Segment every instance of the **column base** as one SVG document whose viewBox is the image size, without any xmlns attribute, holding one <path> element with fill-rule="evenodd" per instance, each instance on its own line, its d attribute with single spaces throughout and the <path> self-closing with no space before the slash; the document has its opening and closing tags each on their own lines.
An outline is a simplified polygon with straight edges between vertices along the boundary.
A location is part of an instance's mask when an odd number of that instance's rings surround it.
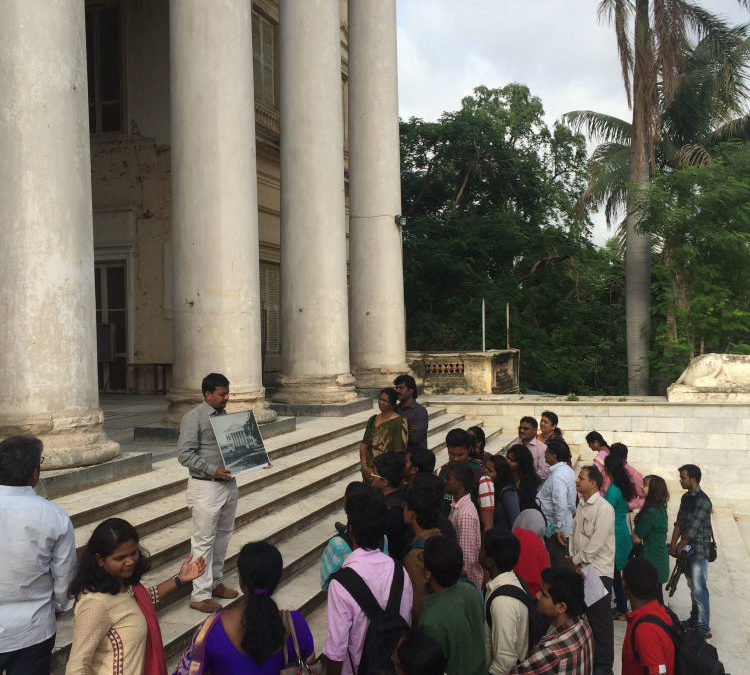
<svg viewBox="0 0 750 675">
<path fill-rule="evenodd" d="M 82 411 L 68 411 L 21 420 L 7 419 L 0 422 L 0 437 L 6 437 L 20 434 L 37 436 L 44 444 L 44 462 L 42 466 L 43 471 L 80 467 L 102 463 L 120 454 L 120 447 L 118 443 L 109 439 L 103 429 L 103 413 L 98 407 Z"/>
<path fill-rule="evenodd" d="M 403 374 L 414 375 L 406 362 L 400 364 L 376 367 L 352 367 L 352 373 L 355 379 L 357 389 L 364 390 L 368 390 L 381 389 L 387 387 L 393 387 L 393 380 L 399 375 Z"/>
<path fill-rule="evenodd" d="M 257 424 L 263 424 L 275 421 L 277 417 L 276 412 L 270 409 L 265 399 L 265 392 L 263 388 L 251 391 L 238 390 L 230 385 L 230 398 L 225 410 L 229 413 L 251 409 L 254 414 Z M 170 403 L 167 412 L 161 420 L 168 426 L 177 427 L 186 413 L 203 401 L 202 391 L 184 391 L 172 390 L 167 395 L 167 399 Z"/>
<path fill-rule="evenodd" d="M 353 402 L 358 398 L 354 387 L 355 383 L 353 376 L 347 373 L 341 375 L 296 377 L 281 375 L 278 379 L 278 390 L 272 397 L 273 403 L 311 405 L 332 404 L 345 404 Z"/>
</svg>

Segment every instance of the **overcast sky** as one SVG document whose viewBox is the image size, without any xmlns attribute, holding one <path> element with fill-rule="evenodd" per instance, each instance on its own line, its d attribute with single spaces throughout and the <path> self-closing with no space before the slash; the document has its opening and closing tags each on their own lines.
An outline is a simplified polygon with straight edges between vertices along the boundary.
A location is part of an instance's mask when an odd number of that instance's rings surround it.
<svg viewBox="0 0 750 675">
<path fill-rule="evenodd" d="M 459 110 L 461 99 L 479 85 L 495 88 L 514 81 L 524 83 L 542 100 L 549 125 L 569 110 L 590 109 L 626 118 L 630 116 L 621 79 L 613 28 L 597 21 L 597 0 L 462 0 L 397 0 L 400 116 L 405 119 L 412 116 L 434 121 L 445 111 Z M 735 23 L 750 20 L 750 14 L 734 0 L 703 0 L 703 6 Z M 598 222 L 593 239 L 603 244 L 608 235 L 602 222 Z"/>
</svg>

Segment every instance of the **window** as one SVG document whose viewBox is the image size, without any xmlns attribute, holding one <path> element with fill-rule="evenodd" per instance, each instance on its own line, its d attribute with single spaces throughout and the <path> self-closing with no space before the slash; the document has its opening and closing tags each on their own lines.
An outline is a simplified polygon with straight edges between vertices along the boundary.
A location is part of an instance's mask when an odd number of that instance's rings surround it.
<svg viewBox="0 0 750 675">
<path fill-rule="evenodd" d="M 274 25 L 257 12 L 253 11 L 252 16 L 253 77 L 254 81 L 254 94 L 256 103 L 261 103 L 269 107 L 275 107 L 274 64 Z"/>
<path fill-rule="evenodd" d="M 86 8 L 86 40 L 90 133 L 121 131 L 123 126 L 121 27 L 120 5 L 93 5 Z"/>
<path fill-rule="evenodd" d="M 262 347 L 265 354 L 278 354 L 280 345 L 280 322 L 279 318 L 280 300 L 280 265 L 261 261 L 260 266 L 261 322 L 261 333 Z"/>
</svg>

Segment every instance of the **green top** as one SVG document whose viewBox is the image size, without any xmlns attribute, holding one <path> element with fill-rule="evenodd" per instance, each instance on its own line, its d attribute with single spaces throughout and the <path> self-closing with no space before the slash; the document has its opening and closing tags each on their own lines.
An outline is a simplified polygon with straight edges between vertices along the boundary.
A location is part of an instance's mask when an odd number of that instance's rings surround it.
<svg viewBox="0 0 750 675">
<path fill-rule="evenodd" d="M 376 414 L 368 420 L 362 443 L 366 445 L 366 460 L 369 467 L 374 467 L 374 458 L 387 452 L 403 452 L 407 442 L 408 432 L 405 418 L 400 416 L 395 417 L 379 425 L 376 424 Z"/>
<path fill-rule="evenodd" d="M 482 601 L 478 592 L 471 584 L 460 581 L 455 584 L 437 593 L 425 596 L 419 625 L 423 627 L 438 641 L 447 657 L 446 675 L 486 675 L 488 671 L 486 663 L 484 639 L 484 617 Z"/>
<path fill-rule="evenodd" d="M 639 556 L 653 563 L 658 573 L 659 583 L 665 583 L 670 577 L 670 565 L 668 551 L 666 544 L 668 528 L 668 520 L 666 506 L 641 509 L 635 529 L 635 534 L 643 540 L 643 546 Z"/>
<path fill-rule="evenodd" d="M 615 513 L 615 521 L 614 525 L 615 533 L 615 569 L 622 570 L 627 562 L 629 554 L 632 549 L 632 540 L 627 521 L 627 516 L 628 506 L 623 497 L 621 490 L 612 482 L 605 493 L 604 498 L 613 506 Z"/>
</svg>

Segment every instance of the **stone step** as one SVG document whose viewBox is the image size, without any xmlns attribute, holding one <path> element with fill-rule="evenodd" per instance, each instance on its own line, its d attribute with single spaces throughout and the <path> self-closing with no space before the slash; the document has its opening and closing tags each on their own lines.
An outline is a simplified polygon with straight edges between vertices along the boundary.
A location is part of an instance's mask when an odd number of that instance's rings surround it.
<svg viewBox="0 0 750 675">
<path fill-rule="evenodd" d="M 242 486 L 245 490 L 240 499 L 233 536 L 230 541 L 225 565 L 227 586 L 239 587 L 236 570 L 236 559 L 244 542 L 266 539 L 280 548 L 285 562 L 284 581 L 278 592 L 278 605 L 312 611 L 321 600 L 318 565 L 320 552 L 334 531 L 333 522 L 345 519 L 342 508 L 343 493 L 347 483 L 359 478 L 358 437 L 356 443 L 337 456 L 317 464 L 304 460 L 307 454 L 322 456 L 319 446 L 303 449 L 274 462 L 275 475 L 268 473 L 272 480 L 250 478 L 267 471 L 261 470 L 242 475 L 250 477 Z M 142 545 L 151 552 L 152 570 L 143 578 L 146 584 L 158 583 L 175 573 L 181 561 L 189 553 L 191 528 L 183 494 L 173 494 L 152 504 L 116 513 L 138 526 Z M 158 610 L 168 660 L 178 657 L 203 616 L 189 608 L 187 601 L 188 589 L 182 589 L 168 597 Z M 464 421 L 463 415 L 438 415 L 431 424 L 428 441 L 440 464 L 447 460 L 444 438 L 450 428 L 465 428 L 476 423 Z M 73 616 L 59 620 L 52 673 L 63 673 L 72 638 Z M 85 543 L 94 525 L 86 524 L 76 529 L 77 542 Z M 153 509 L 163 505 L 166 513 L 154 513 Z M 500 431 L 488 433 L 491 438 Z M 339 438 L 321 445 L 343 440 Z M 144 535 L 142 528 L 150 531 Z"/>
<path fill-rule="evenodd" d="M 187 483 L 187 472 L 173 457 L 154 463 L 150 473 L 109 483 L 104 490 L 101 486 L 65 496 L 55 500 L 69 515 L 75 526 L 100 521 L 121 511 L 139 506 L 184 490 Z M 347 418 L 310 419 L 300 424 L 296 430 L 264 441 L 272 463 L 285 456 L 347 435 L 341 447 L 361 441 L 361 433 L 357 434 L 364 426 L 371 413 L 363 413 Z M 431 433 L 439 430 L 450 420 L 459 419 L 456 415 L 445 416 L 444 408 L 432 407 L 427 410 L 431 417 Z M 242 476 L 243 481 L 264 479 L 252 472 Z M 310 461 L 320 462 L 314 456 Z"/>
</svg>

